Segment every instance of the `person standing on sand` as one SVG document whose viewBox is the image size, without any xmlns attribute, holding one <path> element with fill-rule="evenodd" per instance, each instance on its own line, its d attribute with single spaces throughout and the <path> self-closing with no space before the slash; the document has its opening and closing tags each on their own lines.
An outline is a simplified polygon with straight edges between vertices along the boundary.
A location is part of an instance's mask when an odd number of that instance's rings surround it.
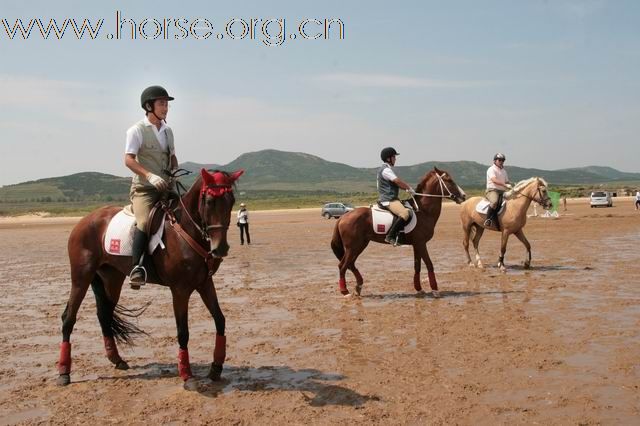
<svg viewBox="0 0 640 426">
<path fill-rule="evenodd" d="M 249 231 L 248 212 L 245 203 L 240 203 L 240 209 L 237 213 L 237 224 L 240 229 L 240 233 L 241 245 L 244 245 L 244 234 L 246 233 L 247 246 L 251 244 Z"/>
<path fill-rule="evenodd" d="M 640 191 L 639 189 L 636 193 L 635 198 L 635 208 L 637 211 L 640 207 Z"/>
</svg>

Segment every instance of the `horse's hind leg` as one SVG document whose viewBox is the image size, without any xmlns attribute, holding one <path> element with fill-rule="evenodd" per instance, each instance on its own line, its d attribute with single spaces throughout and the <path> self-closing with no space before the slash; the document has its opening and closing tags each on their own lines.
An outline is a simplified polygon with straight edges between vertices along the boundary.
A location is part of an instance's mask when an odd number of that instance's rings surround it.
<svg viewBox="0 0 640 426">
<path fill-rule="evenodd" d="M 473 238 L 473 243 L 475 254 L 476 265 L 477 267 L 482 269 L 484 267 L 481 260 L 479 252 L 479 242 L 484 232 L 484 228 L 475 224 L 471 225 L 473 226 L 475 230 L 475 234 Z"/>
<path fill-rule="evenodd" d="M 420 245 L 417 250 L 424 262 L 427 267 L 428 273 L 428 277 L 431 290 L 434 297 L 439 297 L 438 287 L 434 269 L 433 264 L 431 260 L 425 242 L 424 246 Z"/>
<path fill-rule="evenodd" d="M 514 233 L 514 234 L 523 244 L 525 247 L 527 251 L 527 256 L 525 259 L 524 263 L 524 267 L 525 269 L 529 269 L 531 262 L 532 255 L 531 254 L 531 246 L 529 242 L 525 236 L 522 230 L 523 229 L 521 229 Z"/>
<path fill-rule="evenodd" d="M 96 301 L 97 313 L 101 328 L 106 355 L 110 362 L 118 369 L 126 370 L 130 367 L 121 357 L 118 350 L 115 338 L 114 325 L 114 311 L 119 299 L 122 286 L 125 276 L 114 268 L 106 267 L 101 267 L 91 284 Z"/>
<path fill-rule="evenodd" d="M 61 386 L 70 384 L 71 360 L 71 348 L 70 337 L 77 319 L 77 314 L 81 304 L 85 296 L 95 271 L 91 265 L 71 265 L 72 284 L 69 299 L 62 315 L 62 342 L 60 345 L 60 352 L 57 367 L 59 375 L 57 384 Z"/>
<path fill-rule="evenodd" d="M 506 268 L 504 262 L 504 256 L 505 256 L 508 239 L 510 234 L 505 231 L 503 231 L 501 235 L 501 249 L 498 263 L 498 267 L 501 271 L 502 272 L 506 272 Z"/>
<path fill-rule="evenodd" d="M 422 258 L 416 246 L 413 247 L 414 261 L 414 278 L 413 282 L 414 288 L 417 292 L 423 292 L 421 284 L 421 280 L 420 276 L 421 270 Z"/>
<path fill-rule="evenodd" d="M 207 279 L 201 287 L 197 288 L 197 290 L 214 320 L 216 332 L 215 344 L 213 354 L 213 360 L 207 377 L 214 381 L 220 380 L 223 365 L 226 355 L 225 318 L 220 308 L 214 285 L 212 279 Z"/>
</svg>

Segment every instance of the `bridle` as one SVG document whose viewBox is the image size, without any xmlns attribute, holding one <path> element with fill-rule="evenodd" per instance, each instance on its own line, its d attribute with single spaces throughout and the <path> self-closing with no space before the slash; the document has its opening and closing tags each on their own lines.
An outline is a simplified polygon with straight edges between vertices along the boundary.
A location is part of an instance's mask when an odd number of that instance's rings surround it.
<svg viewBox="0 0 640 426">
<path fill-rule="evenodd" d="M 207 265 L 209 277 L 213 275 L 216 268 L 214 263 L 215 257 L 214 250 L 210 249 L 211 245 L 211 239 L 207 231 L 214 229 L 220 229 L 224 230 L 228 229 L 229 225 L 209 225 L 206 220 L 206 215 L 203 214 L 207 195 L 215 197 L 221 197 L 233 191 L 233 185 L 229 183 L 227 184 L 215 184 L 203 182 L 200 191 L 200 196 L 198 202 L 198 214 L 200 217 L 200 225 L 196 222 L 189 212 L 189 210 L 184 203 L 182 195 L 180 193 L 180 187 L 186 192 L 186 188 L 176 179 L 176 189 L 178 193 L 178 198 L 183 211 L 191 223 L 200 234 L 202 239 L 210 246 L 208 251 L 198 242 L 191 237 L 178 222 L 172 211 L 169 215 L 171 227 L 188 243 L 188 245 L 202 257 Z M 182 169 L 170 174 L 172 179 L 192 173 L 186 170 Z"/>
<path fill-rule="evenodd" d="M 545 198 L 542 194 L 541 187 L 543 186 L 539 185 L 538 185 L 536 190 L 537 194 L 539 197 L 539 199 L 536 199 L 535 196 L 530 196 L 524 193 L 520 190 L 512 189 L 512 190 L 515 194 L 520 195 L 544 207 L 544 202 Z M 540 184 L 539 180 L 537 183 Z"/>
<path fill-rule="evenodd" d="M 418 204 L 414 196 L 428 197 L 437 198 L 447 198 L 455 201 L 456 196 L 451 192 L 449 188 L 445 183 L 443 179 L 444 173 L 441 175 L 435 172 L 435 176 L 437 177 L 440 188 L 440 194 L 436 194 L 420 193 L 415 192 L 411 193 L 412 198 L 416 206 L 416 210 L 419 211 Z M 448 194 L 445 196 L 445 188 Z"/>
</svg>

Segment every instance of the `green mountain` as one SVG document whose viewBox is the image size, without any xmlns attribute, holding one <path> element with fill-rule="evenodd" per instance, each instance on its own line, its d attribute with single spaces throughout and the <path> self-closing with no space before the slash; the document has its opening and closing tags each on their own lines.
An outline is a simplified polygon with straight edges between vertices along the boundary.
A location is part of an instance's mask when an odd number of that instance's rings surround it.
<svg viewBox="0 0 640 426">
<path fill-rule="evenodd" d="M 376 168 L 357 168 L 345 164 L 327 161 L 319 157 L 303 153 L 265 150 L 243 154 L 227 165 L 203 164 L 188 162 L 180 166 L 195 173 L 181 179 L 187 187 L 193 182 L 200 168 L 230 170 L 244 169 L 245 173 L 239 183 L 239 190 L 248 194 L 265 193 L 288 195 L 322 191 L 350 193 L 375 191 Z M 97 200 L 126 199 L 129 191 L 130 178 L 92 172 L 88 172 L 59 177 L 44 179 L 0 187 L 0 202 L 39 201 Z M 594 166 L 556 170 L 551 171 L 539 169 L 508 166 L 507 170 L 512 181 L 538 176 L 544 177 L 551 185 L 594 185 L 604 183 L 640 182 L 640 173 L 625 173 L 609 167 Z M 450 172 L 458 184 L 464 188 L 478 188 L 484 186 L 485 175 L 488 165 L 470 161 L 435 162 L 396 167 L 398 175 L 414 186 L 434 166 Z"/>
</svg>

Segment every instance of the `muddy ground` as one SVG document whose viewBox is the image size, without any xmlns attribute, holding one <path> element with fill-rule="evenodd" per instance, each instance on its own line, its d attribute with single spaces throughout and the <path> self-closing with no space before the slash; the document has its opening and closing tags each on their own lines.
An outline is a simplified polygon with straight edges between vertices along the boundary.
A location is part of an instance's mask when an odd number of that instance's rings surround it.
<svg viewBox="0 0 640 426">
<path fill-rule="evenodd" d="M 429 246 L 443 297 L 417 296 L 412 287 L 413 261 L 410 249 L 371 244 L 358 263 L 366 281 L 361 299 L 344 299 L 337 290 L 337 262 L 328 246 L 335 221 L 321 218 L 318 211 L 252 212 L 252 246 L 240 246 L 235 226 L 231 231 L 232 250 L 214 279 L 227 321 L 228 353 L 222 382 L 213 384 L 202 381 L 196 391 L 184 390 L 176 370 L 177 342 L 169 289 L 151 285 L 136 293 L 126 286 L 120 303 L 130 308 L 152 302 L 137 324 L 151 335 L 140 338 L 134 348 L 121 347 L 121 352 L 133 368 L 127 371 L 115 370 L 104 356 L 93 296 L 86 295 L 72 339 L 73 383 L 63 389 L 55 385 L 61 315 L 70 287 L 66 240 L 75 220 L 0 220 L 0 357 L 0 424 L 27 423 L 222 424 L 535 424 L 640 424 L 640 214 L 629 199 L 616 202 L 614 208 L 590 209 L 585 200 L 570 201 L 568 213 L 558 219 L 531 218 L 524 231 L 533 245 L 532 270 L 523 270 L 524 249 L 515 237 L 509 241 L 506 275 L 497 271 L 498 234 L 486 232 L 480 245 L 486 270 L 471 269 L 464 263 L 457 205 L 447 204 Z M 190 306 L 190 352 L 195 374 L 204 377 L 212 358 L 214 328 L 204 305 L 195 294 Z"/>
</svg>

